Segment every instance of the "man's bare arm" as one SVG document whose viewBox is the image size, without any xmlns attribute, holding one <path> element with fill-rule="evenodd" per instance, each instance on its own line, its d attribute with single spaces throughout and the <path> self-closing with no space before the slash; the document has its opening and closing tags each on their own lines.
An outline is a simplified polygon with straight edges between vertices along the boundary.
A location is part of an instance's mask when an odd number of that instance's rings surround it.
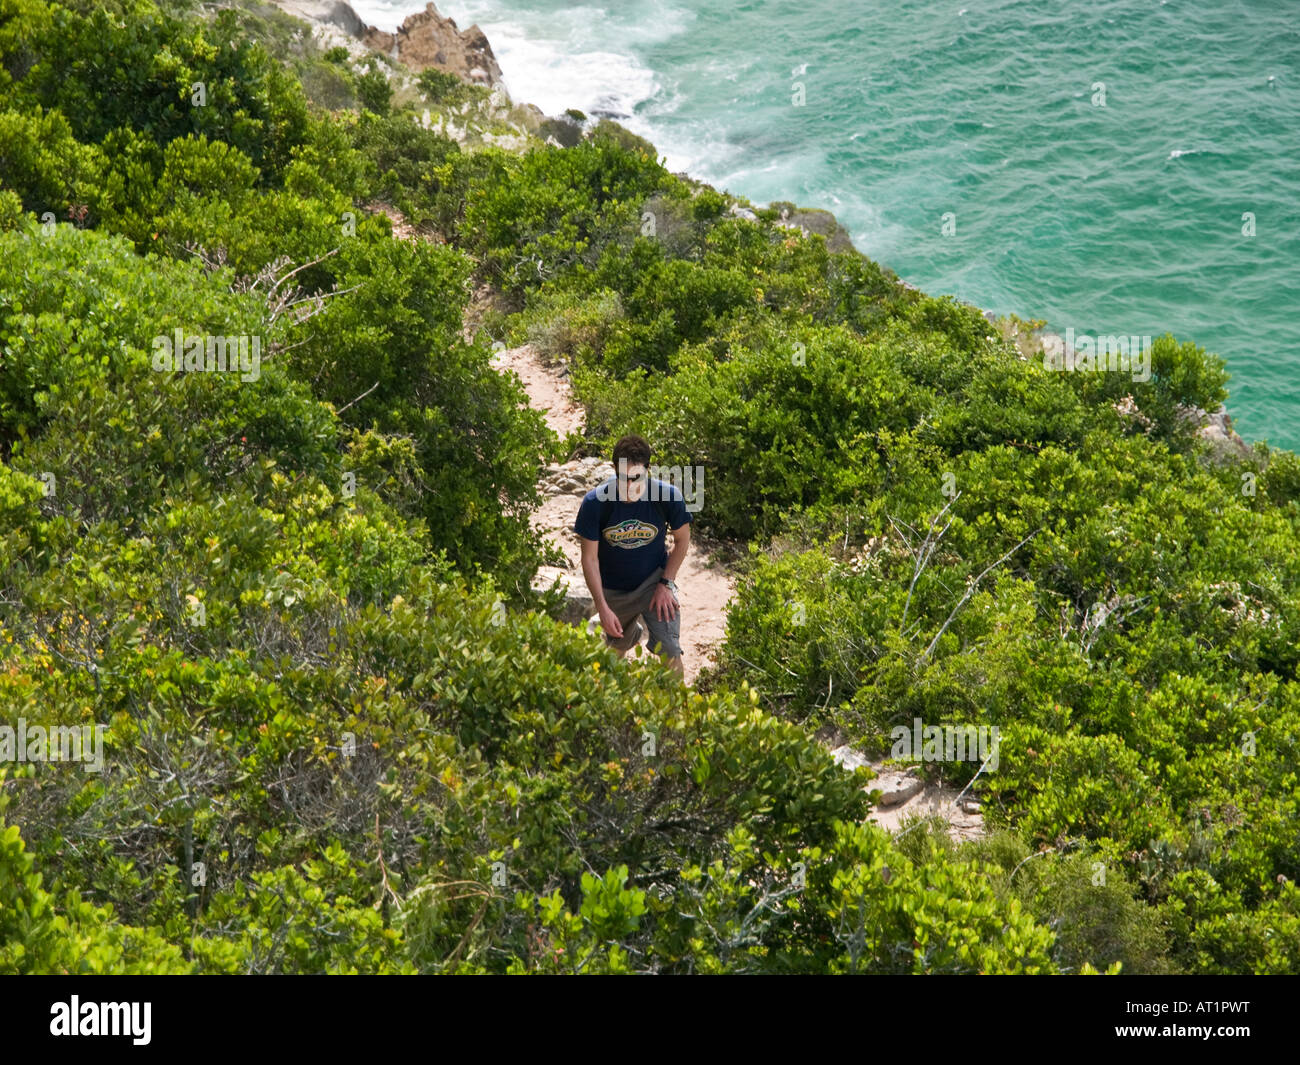
<svg viewBox="0 0 1300 1065">
<path fill-rule="evenodd" d="M 673 530 L 674 547 L 665 566 L 664 575 L 668 580 L 674 580 L 688 552 L 690 543 L 690 523 L 686 522 L 679 529 Z"/>
<path fill-rule="evenodd" d="M 581 548 L 581 559 L 583 574 L 597 610 L 602 610 L 606 606 L 603 592 L 603 586 L 600 575 L 598 559 L 598 552 L 599 542 L 580 536 Z"/>
<path fill-rule="evenodd" d="M 581 545 L 581 558 L 584 577 L 603 628 L 607 634 L 617 639 L 623 636 L 622 625 L 609 608 L 604 596 L 598 560 L 599 541 L 579 537 Z"/>
</svg>

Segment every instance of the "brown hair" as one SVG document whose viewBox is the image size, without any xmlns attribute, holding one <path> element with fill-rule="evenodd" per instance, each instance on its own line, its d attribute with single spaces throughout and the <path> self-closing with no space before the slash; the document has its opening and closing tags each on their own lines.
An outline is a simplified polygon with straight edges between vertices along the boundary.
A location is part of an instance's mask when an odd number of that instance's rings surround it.
<svg viewBox="0 0 1300 1065">
<path fill-rule="evenodd" d="M 620 459 L 626 459 L 628 468 L 640 464 L 648 467 L 651 456 L 651 450 L 647 441 L 639 435 L 629 434 L 620 438 L 614 446 L 612 459 L 615 469 L 619 468 Z"/>
</svg>

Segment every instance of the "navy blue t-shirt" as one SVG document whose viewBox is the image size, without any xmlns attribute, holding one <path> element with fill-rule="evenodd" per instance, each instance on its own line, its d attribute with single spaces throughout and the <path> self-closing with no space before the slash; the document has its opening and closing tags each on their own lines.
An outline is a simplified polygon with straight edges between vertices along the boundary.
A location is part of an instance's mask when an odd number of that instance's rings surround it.
<svg viewBox="0 0 1300 1065">
<path fill-rule="evenodd" d="M 635 502 L 617 499 L 617 477 L 612 477 L 584 496 L 572 530 L 586 539 L 598 541 L 598 560 L 603 587 L 624 591 L 636 590 L 655 570 L 667 564 L 666 533 L 668 528 L 678 529 L 692 520 L 681 491 L 666 481 L 649 480 L 642 499 Z M 602 526 L 602 511 L 608 511 Z"/>
</svg>

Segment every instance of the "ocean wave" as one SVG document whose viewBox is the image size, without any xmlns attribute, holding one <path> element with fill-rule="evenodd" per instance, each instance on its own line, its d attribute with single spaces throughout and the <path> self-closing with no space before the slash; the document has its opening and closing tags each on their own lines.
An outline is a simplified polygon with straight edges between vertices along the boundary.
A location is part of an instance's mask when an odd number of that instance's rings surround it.
<svg viewBox="0 0 1300 1065">
<path fill-rule="evenodd" d="M 655 145 L 669 167 L 762 204 L 774 199 L 832 208 L 859 248 L 928 292 L 950 292 L 981 307 L 1066 322 L 1117 315 L 1138 316 L 1229 359 L 1243 432 L 1297 447 L 1296 421 L 1275 420 L 1274 385 L 1294 377 L 1287 362 L 1300 341 L 1287 307 L 1294 304 L 1295 254 L 1281 237 L 1296 228 L 1292 141 L 1297 107 L 1285 84 L 1300 38 L 1281 11 L 1248 26 L 1212 5 L 1155 7 L 1150 0 L 1103 0 L 1079 9 L 998 2 L 999 19 L 945 0 L 913 0 L 910 19 L 871 4 L 799 6 L 672 0 L 562 7 L 558 0 L 438 0 L 439 9 L 463 27 L 477 21 L 491 41 L 512 96 L 554 114 L 576 107 L 593 116 L 608 114 Z M 357 11 L 376 25 L 394 25 L 423 0 L 357 0 Z M 1233 198 L 1261 219 L 1258 239 L 1246 239 L 1221 201 L 1228 169 Z M 1071 58 L 1103 45 L 1095 69 L 1080 70 Z M 940 234 L 939 219 L 950 210 L 959 220 L 955 237 Z M 1130 66 L 1120 58 L 1142 47 L 1152 62 Z M 807 105 L 792 105 L 792 81 L 806 84 Z M 1103 81 L 1111 98 L 1087 104 Z"/>
</svg>

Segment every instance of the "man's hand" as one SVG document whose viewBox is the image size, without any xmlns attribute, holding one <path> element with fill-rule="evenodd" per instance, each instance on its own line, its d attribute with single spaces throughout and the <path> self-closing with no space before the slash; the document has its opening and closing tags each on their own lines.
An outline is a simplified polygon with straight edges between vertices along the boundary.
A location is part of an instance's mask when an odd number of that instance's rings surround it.
<svg viewBox="0 0 1300 1065">
<path fill-rule="evenodd" d="M 651 608 L 657 618 L 662 621 L 669 621 L 676 616 L 678 611 L 678 602 L 669 588 L 665 585 L 659 584 L 652 595 Z"/>
<path fill-rule="evenodd" d="M 587 585 L 595 603 L 599 603 L 598 614 L 604 634 L 614 639 L 621 639 L 624 634 L 622 626 L 617 617 L 604 600 L 598 561 L 598 541 L 580 537 L 582 568 Z"/>
<path fill-rule="evenodd" d="M 614 639 L 620 639 L 624 635 L 622 626 L 617 617 L 608 606 L 604 605 L 599 611 L 599 616 L 604 633 Z"/>
</svg>

